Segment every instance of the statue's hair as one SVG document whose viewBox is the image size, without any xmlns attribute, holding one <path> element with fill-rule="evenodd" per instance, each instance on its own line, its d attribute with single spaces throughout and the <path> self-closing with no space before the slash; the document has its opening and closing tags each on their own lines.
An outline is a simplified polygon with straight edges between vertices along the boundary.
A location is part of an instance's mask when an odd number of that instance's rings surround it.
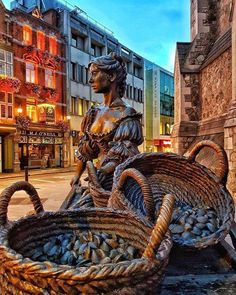
<svg viewBox="0 0 236 295">
<path fill-rule="evenodd" d="M 113 52 L 112 51 L 109 55 L 101 56 L 94 59 L 89 63 L 88 67 L 89 67 L 93 64 L 94 64 L 98 67 L 97 68 L 109 74 L 112 73 L 116 73 L 116 79 L 118 91 L 120 97 L 123 97 L 126 90 L 126 82 L 127 70 L 124 62 L 121 56 L 117 55 Z"/>
</svg>

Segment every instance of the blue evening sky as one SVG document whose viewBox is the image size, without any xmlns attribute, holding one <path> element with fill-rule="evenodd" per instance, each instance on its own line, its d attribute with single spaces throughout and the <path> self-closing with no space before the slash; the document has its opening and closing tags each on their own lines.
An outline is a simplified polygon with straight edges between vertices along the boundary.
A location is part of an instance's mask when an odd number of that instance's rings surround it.
<svg viewBox="0 0 236 295">
<path fill-rule="evenodd" d="M 175 50 L 177 41 L 189 42 L 190 30 L 189 18 L 190 14 L 189 6 L 190 0 L 170 0 L 166 1 L 160 0 L 116 0 L 72 0 L 64 2 L 76 5 L 84 11 L 91 17 L 101 23 L 115 33 L 114 36 L 124 45 L 145 58 L 173 72 Z M 10 0 L 2 0 L 8 9 Z"/>
</svg>

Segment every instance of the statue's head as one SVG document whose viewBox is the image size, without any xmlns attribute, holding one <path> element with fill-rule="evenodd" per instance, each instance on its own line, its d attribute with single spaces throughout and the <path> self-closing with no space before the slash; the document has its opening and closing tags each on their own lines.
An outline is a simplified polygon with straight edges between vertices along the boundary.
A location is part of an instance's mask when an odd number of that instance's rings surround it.
<svg viewBox="0 0 236 295">
<path fill-rule="evenodd" d="M 116 88 L 118 93 L 121 98 L 124 94 L 126 89 L 126 80 L 127 72 L 125 64 L 122 58 L 114 53 L 113 52 L 108 55 L 98 57 L 94 59 L 90 62 L 88 66 L 90 71 L 95 69 L 95 70 L 103 72 L 108 81 L 110 81 L 116 83 Z M 91 84 L 93 84 L 91 80 L 93 79 L 91 76 L 90 83 Z M 102 92 L 104 91 L 99 91 Z"/>
</svg>

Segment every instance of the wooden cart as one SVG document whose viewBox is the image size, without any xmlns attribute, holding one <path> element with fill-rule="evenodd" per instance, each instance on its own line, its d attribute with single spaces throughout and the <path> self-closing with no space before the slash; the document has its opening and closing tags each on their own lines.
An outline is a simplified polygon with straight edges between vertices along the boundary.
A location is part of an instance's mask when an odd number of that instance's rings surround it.
<svg viewBox="0 0 236 295">
<path fill-rule="evenodd" d="M 184 294 L 193 295 L 199 295 L 206 294 L 210 295 L 221 294 L 227 295 L 232 294 L 236 295 L 236 223 L 234 222 L 231 229 L 230 234 L 232 242 L 232 246 L 225 240 L 222 241 L 215 246 L 200 250 L 180 247 L 173 247 L 170 256 L 169 264 L 165 274 L 165 278 L 161 287 L 160 295 L 186 295 Z"/>
</svg>

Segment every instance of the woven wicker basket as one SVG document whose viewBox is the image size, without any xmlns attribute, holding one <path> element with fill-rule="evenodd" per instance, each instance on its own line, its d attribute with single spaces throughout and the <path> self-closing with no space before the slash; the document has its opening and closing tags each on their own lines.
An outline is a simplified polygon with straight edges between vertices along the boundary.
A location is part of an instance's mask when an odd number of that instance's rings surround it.
<svg viewBox="0 0 236 295">
<path fill-rule="evenodd" d="M 0 198 L 0 294 L 7 294 L 117 294 L 156 294 L 158 285 L 162 277 L 164 269 L 167 263 L 172 241 L 167 230 L 171 217 L 174 201 L 172 196 L 165 196 L 157 222 L 154 227 L 150 222 L 140 219 L 130 212 L 116 211 L 108 208 L 96 209 L 97 208 L 54 212 L 44 212 L 36 191 L 31 185 L 25 182 L 18 182 L 3 191 Z M 89 230 L 93 232 L 99 232 L 116 233 L 136 248 L 143 254 L 141 258 L 117 263 L 99 264 L 88 267 L 82 267 L 78 268 L 65 265 L 59 265 L 48 261 L 42 262 L 33 261 L 26 255 L 33 249 L 43 245 L 46 240 L 64 233 L 74 233 L 81 230 Z M 10 199 L 14 192 L 19 190 L 24 190 L 29 194 L 35 209 L 38 214 L 26 217 L 14 222 L 8 222 L 7 217 L 7 210 Z"/>
<path fill-rule="evenodd" d="M 169 193 L 174 195 L 177 201 L 187 204 L 195 208 L 210 207 L 214 209 L 220 222 L 220 227 L 212 234 L 197 241 L 195 240 L 187 246 L 201 248 L 216 244 L 219 240 L 224 238 L 228 232 L 234 217 L 234 204 L 231 196 L 225 187 L 228 171 L 227 157 L 224 151 L 221 147 L 210 141 L 202 141 L 196 145 L 190 153 L 188 158 L 170 153 L 148 153 L 140 154 L 129 159 L 117 167 L 114 176 L 114 180 L 112 193 L 107 206 L 116 209 L 127 209 L 132 210 L 143 216 L 148 216 L 152 220 L 161 203 L 162 196 Z M 211 147 L 216 153 L 219 160 L 219 176 L 215 175 L 208 169 L 195 161 L 196 156 L 203 147 Z"/>
</svg>

